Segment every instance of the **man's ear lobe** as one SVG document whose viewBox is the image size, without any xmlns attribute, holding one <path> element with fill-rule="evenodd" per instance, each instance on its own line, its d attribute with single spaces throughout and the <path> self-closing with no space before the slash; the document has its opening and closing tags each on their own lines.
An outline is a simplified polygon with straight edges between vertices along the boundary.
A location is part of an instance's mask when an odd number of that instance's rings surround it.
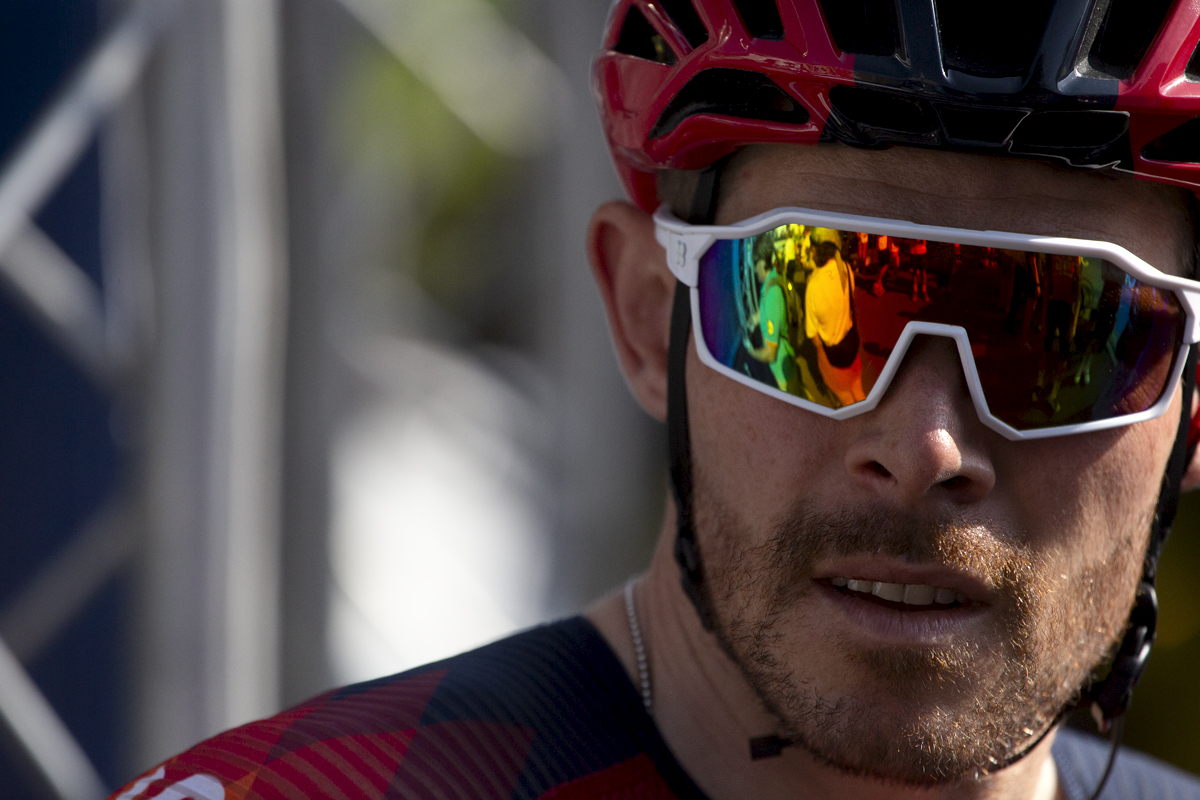
<svg viewBox="0 0 1200 800">
<path fill-rule="evenodd" d="M 601 206 L 593 215 L 587 238 L 589 260 L 604 303 L 615 349 L 627 382 L 643 408 L 658 420 L 666 419 L 667 356 L 672 303 L 676 280 L 667 268 L 664 251 L 656 240 L 652 216 L 626 202 L 614 201 Z"/>
</svg>

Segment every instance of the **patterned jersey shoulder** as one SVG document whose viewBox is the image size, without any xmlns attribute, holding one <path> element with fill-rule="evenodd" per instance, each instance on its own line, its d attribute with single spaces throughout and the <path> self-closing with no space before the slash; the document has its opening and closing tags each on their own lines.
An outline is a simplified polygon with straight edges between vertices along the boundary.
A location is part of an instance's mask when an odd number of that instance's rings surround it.
<svg viewBox="0 0 1200 800">
<path fill-rule="evenodd" d="M 595 798 L 643 798 L 647 800 L 702 800 L 702 795 L 672 758 L 619 663 L 599 634 L 582 617 L 544 626 L 428 667 L 330 692 L 280 714 L 221 734 L 175 757 L 123 788 L 112 800 L 254 800 L 442 798 L 581 800 Z"/>
</svg>

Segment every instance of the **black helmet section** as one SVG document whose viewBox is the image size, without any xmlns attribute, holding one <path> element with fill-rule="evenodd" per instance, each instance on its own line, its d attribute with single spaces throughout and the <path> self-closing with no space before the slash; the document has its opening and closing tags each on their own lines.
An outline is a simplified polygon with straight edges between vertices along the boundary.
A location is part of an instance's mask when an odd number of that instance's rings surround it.
<svg viewBox="0 0 1200 800">
<path fill-rule="evenodd" d="M 831 34 L 842 50 L 855 54 L 855 86 L 836 86 L 829 92 L 832 109 L 822 137 L 860 146 L 880 146 L 892 143 L 1057 158 L 1076 166 L 1133 169 L 1128 113 L 1115 110 L 1120 81 L 1131 76 L 1149 48 L 1171 5 L 1169 0 L 1019 0 L 1003 3 L 964 3 L 957 0 L 924 0 L 896 3 L 891 0 L 821 0 Z M 1181 134 L 1151 144 L 1144 155 L 1179 162 L 1200 162 L 1200 146 Z"/>
<path fill-rule="evenodd" d="M 820 0 L 832 35 L 839 48 L 856 55 L 855 70 L 862 82 L 942 96 L 997 97 L 1028 96 L 1035 107 L 1053 103 L 1052 97 L 1099 99 L 1116 96 L 1116 82 L 1130 77 L 1149 49 L 1172 4 L 1169 0 L 1012 0 L 1002 3 L 965 3 L 960 0 L 903 0 L 894 4 L 889 0 Z M 891 20 L 893 31 L 885 30 Z"/>
<path fill-rule="evenodd" d="M 831 113 L 823 133 L 824 138 L 864 146 L 900 143 L 946 149 L 1004 152 L 1020 155 L 1055 157 L 1077 166 L 1112 166 L 1132 170 L 1133 164 L 1128 135 L 1129 117 L 1126 112 L 1097 109 L 1055 110 L 979 105 L 930 100 L 894 91 L 861 86 L 836 86 L 830 92 Z"/>
</svg>

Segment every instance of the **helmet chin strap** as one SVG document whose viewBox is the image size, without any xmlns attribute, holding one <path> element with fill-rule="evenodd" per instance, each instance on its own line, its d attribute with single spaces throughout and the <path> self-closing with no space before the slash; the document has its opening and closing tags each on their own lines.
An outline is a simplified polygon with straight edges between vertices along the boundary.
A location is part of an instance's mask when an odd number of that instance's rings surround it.
<svg viewBox="0 0 1200 800">
<path fill-rule="evenodd" d="M 671 484 L 676 512 L 676 537 L 673 554 L 681 570 L 682 587 L 695 608 L 705 629 L 712 632 L 715 620 L 709 597 L 704 588 L 704 571 L 693 524 L 692 479 L 686 388 L 686 359 L 691 330 L 690 290 L 685 284 L 677 281 L 672 310 L 668 359 L 668 403 L 667 418 Z M 729 155 L 698 172 L 689 206 L 685 209 L 675 209 L 676 213 L 691 224 L 711 224 L 716 217 L 720 180 L 733 155 Z"/>
<path fill-rule="evenodd" d="M 681 582 L 685 593 L 696 609 L 705 630 L 712 631 L 714 627 L 714 618 L 708 593 L 704 589 L 704 571 L 693 524 L 692 475 L 686 393 L 686 357 L 691 328 L 690 297 L 689 287 L 677 282 L 672 312 L 668 362 L 668 409 L 667 416 L 671 482 L 676 512 L 676 533 L 674 556 L 681 570 Z"/>
<path fill-rule="evenodd" d="M 1197 376 L 1197 356 L 1200 346 L 1194 345 L 1189 348 L 1183 376 L 1181 412 L 1177 435 L 1162 483 L 1143 567 L 1143 573 L 1124 636 L 1117 650 L 1108 674 L 1103 679 L 1095 681 L 1082 693 L 1081 704 L 1091 703 L 1093 715 L 1101 732 L 1107 732 L 1114 721 L 1128 710 L 1133 690 L 1143 674 L 1155 636 L 1158 611 L 1155 584 L 1158 562 L 1178 509 L 1183 475 L 1195 451 L 1196 443 L 1188 440 L 1192 426 L 1191 411 Z"/>
</svg>

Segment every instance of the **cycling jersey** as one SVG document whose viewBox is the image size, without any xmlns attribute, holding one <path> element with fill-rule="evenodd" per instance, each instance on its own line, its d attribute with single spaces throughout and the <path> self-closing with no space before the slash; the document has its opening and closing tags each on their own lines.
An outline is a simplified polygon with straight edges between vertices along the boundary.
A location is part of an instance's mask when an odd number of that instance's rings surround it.
<svg viewBox="0 0 1200 800">
<path fill-rule="evenodd" d="M 581 617 L 525 632 L 472 652 L 401 674 L 329 692 L 269 719 L 242 726 L 200 744 L 142 776 L 114 796 L 114 800 L 382 800 L 417 798 L 468 800 L 704 800 L 704 796 L 669 751 L 615 655 L 597 631 Z M 1200 781 L 1139 754 L 1121 751 L 1106 797 L 1200 797 Z M 1063 730 L 1053 749 L 1068 800 L 1086 800 L 1102 773 L 1107 753 L 1106 745 L 1083 734 Z"/>
</svg>

